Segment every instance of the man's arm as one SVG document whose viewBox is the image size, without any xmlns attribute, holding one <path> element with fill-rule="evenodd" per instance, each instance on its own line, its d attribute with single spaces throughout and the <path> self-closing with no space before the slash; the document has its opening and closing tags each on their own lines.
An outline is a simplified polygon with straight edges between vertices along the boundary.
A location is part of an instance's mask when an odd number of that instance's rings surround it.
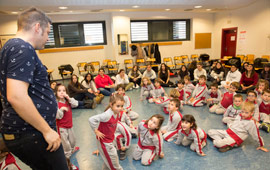
<svg viewBox="0 0 270 170">
<path fill-rule="evenodd" d="M 61 143 L 61 140 L 57 132 L 50 128 L 48 124 L 39 113 L 34 104 L 32 100 L 29 96 L 28 94 L 28 90 L 29 84 L 25 82 L 18 80 L 7 78 L 7 99 L 10 104 L 11 104 L 13 108 L 20 117 L 35 128 L 42 133 L 45 139 L 48 144 L 47 150 L 54 151 L 58 149 Z"/>
</svg>

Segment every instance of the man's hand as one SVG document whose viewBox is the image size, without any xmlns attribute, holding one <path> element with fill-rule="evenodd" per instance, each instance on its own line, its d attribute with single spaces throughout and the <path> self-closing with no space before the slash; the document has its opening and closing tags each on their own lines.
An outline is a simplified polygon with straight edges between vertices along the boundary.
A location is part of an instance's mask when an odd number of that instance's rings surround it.
<svg viewBox="0 0 270 170">
<path fill-rule="evenodd" d="M 61 143 L 61 141 L 60 137 L 58 133 L 52 129 L 48 130 L 50 131 L 44 133 L 43 136 L 45 140 L 48 144 L 47 150 L 51 152 L 56 151 L 59 147 Z"/>
</svg>

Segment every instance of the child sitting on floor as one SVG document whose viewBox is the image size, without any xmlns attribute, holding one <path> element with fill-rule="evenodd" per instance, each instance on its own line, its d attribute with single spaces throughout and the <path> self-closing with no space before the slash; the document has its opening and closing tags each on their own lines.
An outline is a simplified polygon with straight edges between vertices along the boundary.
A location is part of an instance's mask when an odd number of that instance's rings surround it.
<svg viewBox="0 0 270 170">
<path fill-rule="evenodd" d="M 223 116 L 223 120 L 222 118 L 223 123 L 227 124 L 228 128 L 229 126 L 235 119 L 239 114 L 241 111 L 241 105 L 243 101 L 243 98 L 241 94 L 236 94 L 235 96 L 234 94 L 233 100 L 233 104 L 228 107 L 225 112 Z"/>
<path fill-rule="evenodd" d="M 202 149 L 206 144 L 207 135 L 206 134 L 201 128 L 197 127 L 197 125 L 195 119 L 192 115 L 184 115 L 182 119 L 181 126 L 181 128 L 178 132 L 178 136 L 176 142 L 174 143 L 178 145 L 183 144 L 181 145 L 186 146 L 190 145 L 190 149 L 193 151 L 196 151 L 198 155 L 202 156 L 206 156 L 202 150 Z"/>
<path fill-rule="evenodd" d="M 163 110 L 165 114 L 169 114 L 168 108 L 169 104 L 172 99 L 178 99 L 180 95 L 178 91 L 179 90 L 173 89 L 171 89 L 169 96 L 170 97 L 164 97 L 163 100 L 161 100 L 154 103 L 159 104 L 161 104 L 163 108 Z M 181 105 L 180 106 L 181 108 Z"/>
<path fill-rule="evenodd" d="M 150 92 L 154 89 L 154 87 L 149 78 L 147 77 L 143 77 L 141 81 L 141 87 L 140 100 L 142 101 L 146 99 L 147 100 L 152 97 Z"/>
<path fill-rule="evenodd" d="M 148 100 L 150 104 L 151 103 L 158 102 L 158 103 L 163 100 L 164 100 L 164 96 L 167 96 L 165 91 L 163 87 L 161 85 L 161 79 L 159 78 L 158 77 L 155 81 L 154 85 L 154 89 L 150 91 L 152 98 L 151 98 Z"/>
<path fill-rule="evenodd" d="M 214 83 L 210 85 L 210 88 L 212 89 L 209 89 L 206 95 L 206 102 L 209 107 L 209 108 L 213 106 L 214 105 L 219 103 L 221 99 L 221 95 L 222 95 L 220 90 L 218 88 L 218 84 L 216 83 Z"/>
<path fill-rule="evenodd" d="M 183 80 L 179 80 L 177 83 L 177 87 L 176 88 L 178 91 L 180 95 L 179 98 L 181 104 L 180 109 L 183 109 L 183 104 L 187 103 L 186 102 L 187 97 L 185 96 L 187 95 L 184 88 L 185 84 L 185 81 Z"/>
<path fill-rule="evenodd" d="M 255 108 L 254 103 L 250 102 L 244 102 L 242 106 L 241 113 L 237 116 L 235 120 L 230 126 L 227 130 L 221 130 L 211 129 L 207 132 L 209 136 L 213 141 L 214 146 L 218 148 L 220 152 L 225 152 L 233 148 L 234 147 L 239 147 L 249 135 L 259 144 L 259 146 L 256 150 L 261 150 L 265 152 L 269 152 L 268 151 L 264 146 L 263 140 L 260 134 L 255 121 L 253 120 L 253 116 Z"/>
<path fill-rule="evenodd" d="M 161 127 L 161 133 L 163 134 L 163 138 L 167 141 L 173 141 L 177 136 L 178 131 L 181 127 L 181 120 L 183 116 L 182 115 L 179 110 L 180 104 L 180 103 L 179 99 L 171 99 L 168 106 L 169 117 L 168 122 L 166 126 Z"/>
<path fill-rule="evenodd" d="M 228 107 L 232 104 L 233 104 L 233 97 L 236 93 L 237 90 L 240 86 L 238 82 L 232 82 L 230 85 L 230 87 L 228 91 L 229 92 L 224 93 L 222 98 L 220 102 L 218 103 L 220 104 L 214 105 L 209 109 L 209 112 L 219 114 L 224 114 L 224 113 Z"/>
<path fill-rule="evenodd" d="M 263 92 L 261 98 L 261 100 L 259 104 L 260 120 L 262 121 L 262 125 L 261 123 L 260 128 L 268 133 L 270 132 L 270 90 L 268 89 L 264 91 Z"/>
<path fill-rule="evenodd" d="M 269 82 L 263 79 L 260 79 L 258 82 L 254 91 L 255 91 L 257 95 L 257 99 L 261 100 L 260 99 L 262 94 L 264 90 L 270 89 L 269 88 Z"/>
<path fill-rule="evenodd" d="M 185 81 L 184 89 L 186 94 L 185 98 L 186 96 L 185 100 L 184 98 L 185 104 L 187 104 L 187 102 L 190 97 L 192 93 L 195 88 L 195 87 L 190 80 L 190 78 L 187 74 L 184 78 L 184 83 Z"/>
<path fill-rule="evenodd" d="M 164 120 L 163 116 L 159 114 L 156 114 L 152 116 L 148 120 L 140 122 L 138 126 L 138 133 L 139 135 L 138 144 L 133 152 L 133 159 L 137 160 L 141 159 L 141 163 L 144 165 L 150 165 L 156 156 L 160 158 L 164 158 L 163 147 L 163 139 L 159 131 L 161 127 Z"/>
<path fill-rule="evenodd" d="M 199 82 L 196 86 L 192 94 L 192 95 L 191 99 L 188 100 L 188 104 L 191 105 L 195 107 L 202 106 L 204 105 L 205 95 L 207 91 L 207 87 L 205 81 L 206 83 L 206 77 L 205 75 L 201 75 L 199 78 Z"/>
<path fill-rule="evenodd" d="M 139 114 L 131 110 L 132 104 L 131 99 L 130 101 L 130 97 L 128 97 L 125 93 L 125 85 L 121 84 L 119 84 L 118 86 L 117 84 L 116 90 L 115 94 L 116 93 L 123 96 L 125 101 L 124 108 L 123 108 L 126 113 L 132 121 L 137 119 L 139 116 Z"/>
</svg>

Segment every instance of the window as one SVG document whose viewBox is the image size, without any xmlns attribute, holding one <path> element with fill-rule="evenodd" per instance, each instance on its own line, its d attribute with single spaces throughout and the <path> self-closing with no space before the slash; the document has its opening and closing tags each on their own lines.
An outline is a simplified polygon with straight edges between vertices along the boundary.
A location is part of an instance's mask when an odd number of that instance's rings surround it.
<svg viewBox="0 0 270 170">
<path fill-rule="evenodd" d="M 85 44 L 91 44 L 89 45 L 93 44 L 104 43 L 104 38 L 102 24 L 100 23 L 94 23 L 90 24 L 83 24 L 84 32 L 84 38 Z"/>
<path fill-rule="evenodd" d="M 131 21 L 131 41 L 134 42 L 141 42 L 162 41 L 177 41 L 190 40 L 190 20 L 188 19 L 182 20 L 178 19 L 180 20 L 149 20 L 145 21 L 145 20 L 140 21 L 142 20 Z"/>
<path fill-rule="evenodd" d="M 46 44 L 45 48 L 59 47 L 63 47 L 82 46 L 99 45 L 103 45 L 107 44 L 106 37 L 105 21 L 101 21 L 97 22 L 93 22 L 61 23 L 53 23 L 49 35 L 49 40 Z"/>
<path fill-rule="evenodd" d="M 45 45 L 45 47 L 54 47 L 55 45 L 54 34 L 53 30 L 53 26 L 51 24 L 50 29 L 50 31 L 48 37 L 49 38 Z"/>
<path fill-rule="evenodd" d="M 148 41 L 148 22 L 131 22 L 131 37 L 132 41 Z"/>
</svg>

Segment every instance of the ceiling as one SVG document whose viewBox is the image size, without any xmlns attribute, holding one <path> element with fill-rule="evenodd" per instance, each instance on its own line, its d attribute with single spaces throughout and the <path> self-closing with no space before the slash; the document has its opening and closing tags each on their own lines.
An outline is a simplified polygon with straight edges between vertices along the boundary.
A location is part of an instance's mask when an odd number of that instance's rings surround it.
<svg viewBox="0 0 270 170">
<path fill-rule="evenodd" d="M 241 8 L 249 5 L 260 0 L 0 0 L 0 14 L 13 15 L 17 14 L 13 12 L 19 12 L 32 6 L 38 7 L 44 11 L 48 14 L 67 14 L 90 13 L 99 13 L 116 12 L 120 12 L 120 10 L 124 10 L 125 12 L 134 11 L 142 12 L 143 11 L 147 12 L 152 11 L 165 12 L 182 12 L 186 11 L 199 12 L 217 12 L 227 10 L 231 10 Z M 63 10 L 59 9 L 60 6 L 64 6 L 69 8 Z M 203 7 L 196 9 L 193 7 L 199 5 Z M 140 6 L 137 8 L 133 8 L 135 5 Z M 171 9 L 167 11 L 165 9 Z"/>
</svg>

